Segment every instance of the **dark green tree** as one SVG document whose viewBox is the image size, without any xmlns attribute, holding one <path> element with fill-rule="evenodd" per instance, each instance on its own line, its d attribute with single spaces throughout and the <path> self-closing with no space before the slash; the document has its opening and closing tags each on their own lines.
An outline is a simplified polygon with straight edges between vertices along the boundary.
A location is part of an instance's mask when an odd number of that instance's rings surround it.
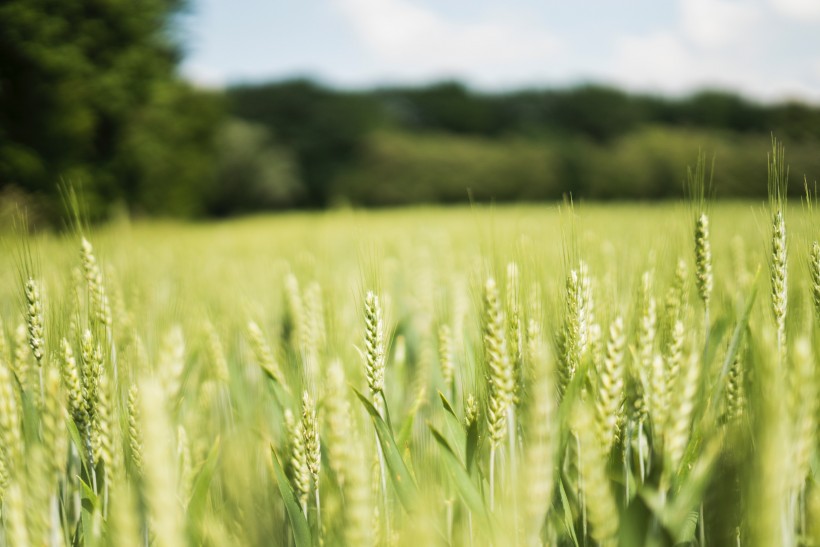
<svg viewBox="0 0 820 547">
<path fill-rule="evenodd" d="M 266 127 L 236 119 L 229 119 L 221 127 L 218 138 L 218 151 L 217 184 L 210 196 L 209 203 L 209 213 L 216 216 L 292 207 L 304 199 L 304 188 L 296 176 L 296 168 L 291 152 L 274 144 Z"/>
<path fill-rule="evenodd" d="M 183 7 L 183 0 L 4 0 L 0 5 L 0 179 L 2 187 L 12 185 L 56 203 L 56 186 L 62 178 L 83 186 L 93 216 L 105 213 L 103 206 L 119 200 L 151 208 L 157 199 L 145 197 L 144 181 L 150 170 L 137 161 L 155 161 L 134 152 L 135 135 L 154 127 L 159 148 L 171 123 L 156 120 L 159 113 L 170 118 L 178 118 L 168 104 L 186 105 L 188 116 L 195 105 L 212 110 L 205 100 L 189 101 L 194 91 L 175 81 L 175 71 L 182 54 L 173 34 L 173 18 Z M 203 127 L 193 127 L 194 140 L 202 141 Z M 196 159 L 185 155 L 185 161 L 202 161 L 210 153 L 206 150 Z M 167 180 L 166 184 L 188 184 L 178 180 Z M 170 140 L 180 142 L 179 129 Z M 193 169 L 197 178 L 203 169 Z"/>
<path fill-rule="evenodd" d="M 461 134 L 474 134 L 490 136 L 496 136 L 506 128 L 502 101 L 495 97 L 474 93 L 458 82 L 443 82 L 428 87 L 409 89 L 384 90 L 376 93 L 381 99 L 388 113 L 401 125 L 410 129 L 425 131 L 433 130 Z"/>
<path fill-rule="evenodd" d="M 239 118 L 266 126 L 277 142 L 291 150 L 295 156 L 299 177 L 304 184 L 306 192 L 300 205 L 319 207 L 327 205 L 329 184 L 338 173 L 357 159 L 363 151 L 366 136 L 379 118 L 379 105 L 367 94 L 329 90 L 306 80 L 295 80 L 278 84 L 238 87 L 229 90 L 228 95 L 231 112 Z"/>
</svg>

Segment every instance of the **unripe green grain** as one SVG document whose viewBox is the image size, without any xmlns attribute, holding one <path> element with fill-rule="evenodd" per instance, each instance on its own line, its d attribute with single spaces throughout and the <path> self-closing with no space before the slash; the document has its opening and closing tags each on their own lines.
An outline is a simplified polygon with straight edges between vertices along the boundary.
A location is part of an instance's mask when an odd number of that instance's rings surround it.
<svg viewBox="0 0 820 547">
<path fill-rule="evenodd" d="M 609 452 L 616 440 L 621 419 L 621 412 L 625 394 L 624 350 L 625 346 L 624 326 L 622 317 L 617 317 L 611 324 L 604 357 L 598 372 L 598 396 L 596 402 L 596 421 L 603 452 Z"/>
<path fill-rule="evenodd" d="M 102 354 L 90 330 L 86 330 L 83 334 L 81 341 L 82 379 L 83 404 L 89 420 L 85 423 L 85 429 L 84 433 L 85 437 L 87 456 L 90 462 L 96 463 L 98 435 L 96 427 L 99 401 L 99 389 L 100 379 L 103 374 Z"/>
<path fill-rule="evenodd" d="M 799 491 L 802 487 L 810 471 L 810 463 L 816 447 L 818 420 L 818 404 L 817 400 L 818 392 L 816 365 L 809 339 L 802 337 L 795 340 L 793 354 L 793 365 L 789 373 L 789 400 L 790 422 L 793 428 L 792 438 L 793 448 L 791 487 Z"/>
<path fill-rule="evenodd" d="M 739 347 L 727 374 L 726 399 L 726 418 L 729 423 L 735 422 L 741 418 L 745 411 L 746 403 L 745 376 L 745 347 Z"/>
<path fill-rule="evenodd" d="M 328 386 L 324 401 L 325 412 L 323 414 L 326 424 L 325 433 L 326 443 L 329 455 L 329 464 L 340 487 L 344 490 L 349 469 L 353 464 L 351 460 L 352 454 L 358 448 L 351 443 L 352 428 L 350 403 L 345 395 L 349 389 L 346 384 L 344 371 L 341 361 L 334 359 L 328 367 Z"/>
<path fill-rule="evenodd" d="M 577 437 L 579 446 L 578 461 L 581 480 L 580 482 L 583 493 L 590 525 L 592 538 L 602 546 L 611 547 L 617 544 L 617 537 L 619 526 L 618 510 L 609 485 L 609 479 L 606 472 L 606 455 L 603 451 L 598 437 L 595 433 L 595 422 L 593 412 L 585 403 L 578 403 L 572 416 L 572 430 Z"/>
<path fill-rule="evenodd" d="M 665 445 L 668 460 L 670 467 L 667 472 L 676 473 L 681 461 L 690 438 L 692 417 L 699 390 L 700 370 L 700 362 L 695 353 L 688 360 L 684 373 L 677 384 L 672 399 L 673 403 L 668 434 Z"/>
<path fill-rule="evenodd" d="M 297 499 L 302 509 L 303 513 L 307 514 L 307 503 L 310 490 L 310 483 L 311 477 L 307 462 L 307 456 L 305 444 L 305 434 L 303 422 L 294 418 L 293 413 L 287 408 L 284 416 L 288 447 L 289 459 L 287 467 L 287 472 Z"/>
<path fill-rule="evenodd" d="M 668 413 L 669 411 L 669 395 L 666 370 L 664 360 L 662 356 L 656 354 L 653 356 L 651 377 L 651 389 L 649 392 L 649 409 L 653 426 L 654 433 L 656 438 L 663 438 L 665 433 Z"/>
<path fill-rule="evenodd" d="M 0 362 L 0 445 L 7 469 L 12 474 L 21 462 L 24 447 L 21 431 L 20 413 L 18 407 L 18 399 L 13 384 L 13 379 L 6 365 Z"/>
<path fill-rule="evenodd" d="M 68 440 L 65 426 L 66 412 L 61 386 L 60 373 L 54 368 L 49 368 L 44 377 L 44 390 L 45 396 L 41 421 L 42 431 L 42 445 L 48 449 L 50 484 L 54 484 L 62 473 L 65 465 L 68 446 Z"/>
<path fill-rule="evenodd" d="M 493 278 L 489 278 L 485 284 L 484 299 L 483 338 L 484 342 L 484 355 L 488 381 L 487 418 L 490 442 L 490 508 L 494 509 L 494 471 L 496 451 L 507 430 L 507 419 L 508 409 L 513 400 L 514 386 L 514 368 L 507 353 L 505 320 L 498 293 L 498 289 Z"/>
<path fill-rule="evenodd" d="M 631 373 L 635 379 L 635 393 L 634 406 L 631 410 L 637 414 L 637 420 L 641 422 L 647 421 L 649 409 L 648 395 L 651 391 L 652 368 L 655 349 L 655 341 L 657 329 L 657 319 L 656 302 L 652 292 L 652 276 L 650 272 L 645 272 L 642 277 L 639 295 L 639 314 L 636 351 L 636 359 Z"/>
<path fill-rule="evenodd" d="M 685 333 L 685 328 L 682 321 L 676 321 L 671 332 L 671 336 L 667 344 L 664 357 L 665 361 L 666 373 L 667 393 L 673 393 L 676 384 L 678 380 L 679 372 L 683 356 L 683 348 Z"/>
<path fill-rule="evenodd" d="M 104 286 L 102 274 L 91 244 L 84 236 L 81 241 L 81 263 L 89 297 L 89 310 L 90 318 L 106 327 L 111 327 L 112 323 L 112 315 L 107 295 Z"/>
<path fill-rule="evenodd" d="M 815 240 L 812 244 L 809 261 L 810 278 L 811 284 L 811 291 L 814 307 L 816 320 L 820 323 L 820 244 Z"/>
<path fill-rule="evenodd" d="M 320 516 L 320 482 L 321 454 L 321 447 L 319 431 L 316 408 L 314 403 L 307 391 L 304 390 L 302 400 L 302 425 L 301 427 L 304 438 L 305 459 L 307 468 L 310 474 L 314 490 L 317 510 Z"/>
<path fill-rule="evenodd" d="M 532 400 L 528 415 L 524 449 L 525 453 L 524 479 L 525 489 L 526 538 L 529 545 L 541 545 L 540 533 L 551 503 L 555 480 L 554 473 L 557 438 L 556 422 L 557 402 L 555 387 L 553 364 L 545 343 L 532 341 L 528 346 L 532 346 L 532 354 L 535 382 L 531 392 Z"/>
<path fill-rule="evenodd" d="M 144 418 L 144 467 L 145 473 L 143 478 L 146 504 L 154 539 L 154 545 L 158 547 L 177 547 L 185 545 L 181 509 L 177 499 L 175 486 L 177 481 L 174 465 L 169 465 L 173 460 L 173 432 L 167 412 L 166 390 L 155 379 L 140 384 L 141 402 L 141 413 Z"/>
<path fill-rule="evenodd" d="M 128 442 L 129 442 L 131 462 L 134 470 L 139 477 L 143 472 L 143 444 L 141 426 L 141 409 L 139 389 L 135 383 L 129 390 L 128 395 L 127 407 L 128 417 Z"/>
<path fill-rule="evenodd" d="M 205 331 L 207 343 L 207 351 L 212 370 L 213 377 L 219 382 L 226 386 L 229 382 L 229 376 L 228 365 L 221 339 L 214 326 L 209 320 L 205 324 Z"/>
<path fill-rule="evenodd" d="M 271 376 L 278 383 L 286 389 L 287 385 L 278 363 L 271 348 L 268 343 L 260 327 L 253 321 L 248 321 L 248 331 L 250 342 L 257 364 Z"/>
<path fill-rule="evenodd" d="M 710 240 L 709 219 L 707 213 L 701 212 L 696 219 L 695 228 L 695 254 L 696 276 L 696 285 L 698 290 L 698 294 L 703 303 L 706 310 L 708 311 L 713 288 L 712 257 Z"/>
<path fill-rule="evenodd" d="M 158 371 L 166 390 L 168 404 L 173 406 L 177 403 L 182 391 L 182 385 L 185 368 L 185 338 L 182 329 L 179 325 L 175 325 L 166 333 L 161 345 L 158 357 Z"/>
<path fill-rule="evenodd" d="M 523 375 L 524 340 L 524 328 L 521 309 L 521 295 L 519 270 L 516 263 L 512 262 L 507 265 L 506 294 L 506 312 L 507 336 L 509 343 L 510 358 L 514 368 L 514 403 L 518 404 L 522 385 Z"/>
<path fill-rule="evenodd" d="M 565 307 L 563 327 L 558 337 L 559 355 L 559 392 L 562 396 L 575 374 L 587 349 L 588 335 L 587 311 L 585 308 L 584 287 L 578 271 L 574 270 L 569 273 L 566 281 L 565 294 Z"/>
<path fill-rule="evenodd" d="M 372 490 L 370 480 L 368 450 L 356 449 L 351 454 L 350 465 L 348 469 L 348 486 L 345 490 L 345 508 L 344 515 L 345 519 L 343 536 L 347 545 L 371 545 L 373 527 L 372 522 L 374 507 L 379 505 L 372 503 Z M 362 446 L 362 439 L 354 436 L 353 443 L 358 446 Z"/>
<path fill-rule="evenodd" d="M 506 431 L 506 420 L 507 408 L 512 401 L 514 386 L 513 369 L 507 351 L 504 316 L 499 300 L 497 287 L 493 279 L 489 278 L 485 286 L 484 303 L 484 336 L 485 362 L 487 367 L 489 386 L 489 395 L 487 405 L 487 415 L 490 439 L 492 446 L 496 447 L 503 437 Z"/>
<path fill-rule="evenodd" d="M 688 275 L 688 268 L 686 263 L 683 259 L 679 259 L 676 266 L 673 281 L 666 294 L 665 304 L 666 312 L 666 328 L 671 329 L 675 322 L 681 319 L 683 308 L 687 301 L 688 297 L 687 285 Z"/>
<path fill-rule="evenodd" d="M 34 278 L 29 278 L 25 284 L 26 315 L 28 334 L 28 341 L 35 359 L 38 365 L 42 366 L 42 362 L 45 355 L 45 343 L 43 309 L 43 303 L 40 285 Z"/>
<path fill-rule="evenodd" d="M 111 392 L 112 388 L 108 379 L 108 374 L 104 373 L 100 375 L 97 392 L 96 409 L 92 423 L 92 447 L 94 455 L 94 462 L 103 464 L 105 481 L 110 481 L 115 468 L 114 460 L 115 444 L 113 427 L 114 423 L 114 411 Z"/>
<path fill-rule="evenodd" d="M 453 396 L 454 385 L 455 367 L 453 351 L 453 342 L 452 333 L 449 325 L 444 324 L 439 328 L 438 335 L 439 360 L 441 369 L 442 378 L 444 382 L 445 392 L 449 398 Z"/>
<path fill-rule="evenodd" d="M 319 381 L 321 365 L 320 360 L 326 341 L 324 310 L 321 287 L 318 283 L 314 282 L 308 285 L 304 295 L 304 324 L 302 328 L 303 338 L 303 347 L 302 351 L 307 381 L 307 385 L 315 387 Z"/>
<path fill-rule="evenodd" d="M 465 404 L 465 415 L 464 420 L 466 429 L 469 429 L 472 425 L 476 423 L 479 416 L 480 411 L 477 400 L 471 392 L 467 397 Z"/>
<path fill-rule="evenodd" d="M 63 384 L 65 388 L 68 402 L 68 409 L 78 428 L 82 432 L 89 419 L 84 392 L 80 378 L 80 374 L 71 344 L 64 337 L 61 341 L 61 355 L 60 368 Z"/>
<path fill-rule="evenodd" d="M 365 322 L 365 374 L 373 403 L 379 411 L 383 412 L 379 396 L 383 396 L 384 389 L 385 361 L 384 329 L 381 306 L 377 295 L 372 291 L 368 291 L 365 298 L 364 318 Z"/>
<path fill-rule="evenodd" d="M 12 370 L 24 391 L 29 391 L 31 388 L 31 360 L 32 356 L 31 347 L 28 340 L 28 333 L 26 325 L 21 322 L 17 327 L 14 334 L 14 346 L 15 346 L 12 364 Z"/>
<path fill-rule="evenodd" d="M 787 270 L 786 225 L 782 210 L 777 209 L 772 216 L 772 240 L 770 269 L 772 308 L 777 329 L 778 345 L 782 350 L 785 343 L 785 337 L 787 306 L 788 281 Z"/>
<path fill-rule="evenodd" d="M 769 263 L 770 273 L 772 309 L 776 327 L 779 358 L 782 366 L 784 362 L 786 351 L 786 323 L 788 296 L 787 243 L 785 213 L 788 179 L 788 167 L 785 163 L 784 146 L 772 137 L 772 152 L 768 157 L 768 186 L 769 206 L 771 217 L 771 250 Z"/>
</svg>

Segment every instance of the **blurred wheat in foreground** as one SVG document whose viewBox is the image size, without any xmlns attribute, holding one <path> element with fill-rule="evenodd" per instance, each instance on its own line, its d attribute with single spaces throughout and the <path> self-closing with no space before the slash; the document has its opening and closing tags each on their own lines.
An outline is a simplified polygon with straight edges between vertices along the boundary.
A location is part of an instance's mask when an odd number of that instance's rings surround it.
<svg viewBox="0 0 820 547">
<path fill-rule="evenodd" d="M 820 315 L 820 228 L 811 201 L 787 203 L 784 151 L 776 143 L 769 161 L 770 204 L 711 204 L 705 191 L 706 171 L 702 156 L 688 177 L 694 196 L 687 207 L 629 205 L 436 210 L 424 209 L 246 219 L 216 226 L 153 223 L 115 224 L 93 233 L 77 228 L 71 235 L 5 236 L 2 264 L 0 294 L 0 546 L 353 545 L 701 545 L 820 546 L 818 319 Z"/>
</svg>

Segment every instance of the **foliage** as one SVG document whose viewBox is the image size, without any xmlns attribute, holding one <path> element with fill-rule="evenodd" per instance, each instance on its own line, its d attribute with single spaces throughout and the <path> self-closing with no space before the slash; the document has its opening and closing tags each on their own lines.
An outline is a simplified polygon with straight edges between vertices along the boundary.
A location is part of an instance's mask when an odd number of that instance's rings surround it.
<svg viewBox="0 0 820 547">
<path fill-rule="evenodd" d="M 384 132 L 375 134 L 369 139 L 367 148 L 358 164 L 337 177 L 331 191 L 332 201 L 374 206 L 414 203 L 455 203 L 467 201 L 469 195 L 480 201 L 496 200 L 501 201 L 550 199 L 561 195 L 562 189 L 558 159 L 550 149 L 533 142 L 521 139 L 494 141 L 482 138 L 436 134 L 414 135 Z"/>
<path fill-rule="evenodd" d="M 216 187 L 208 200 L 208 212 L 217 215 L 282 208 L 295 206 L 303 200 L 305 191 L 297 175 L 297 167 L 290 151 L 274 144 L 266 128 L 258 124 L 249 123 L 238 119 L 228 119 L 223 124 L 217 137 L 217 158 Z"/>
<path fill-rule="evenodd" d="M 276 85 L 242 86 L 231 89 L 228 93 L 229 108 L 233 115 L 251 122 L 261 124 L 268 128 L 279 144 L 291 150 L 299 168 L 299 175 L 306 189 L 306 201 L 302 203 L 312 206 L 324 206 L 327 202 L 326 186 L 333 176 L 357 154 L 376 115 L 372 102 L 364 95 L 326 89 L 307 81 L 297 80 Z"/>
<path fill-rule="evenodd" d="M 389 88 L 358 92 L 336 91 L 302 80 L 227 89 L 231 113 L 245 120 L 267 127 L 280 148 L 291 151 L 299 166 L 299 176 L 309 188 L 302 205 L 315 206 L 343 203 L 377 206 L 419 203 L 455 203 L 469 200 L 522 201 L 556 200 L 569 193 L 580 199 L 660 199 L 681 197 L 686 161 L 701 148 L 714 149 L 721 175 L 717 195 L 725 197 L 761 197 L 766 189 L 746 183 L 759 171 L 772 131 L 788 139 L 794 170 L 814 181 L 820 173 L 815 147 L 820 140 L 820 108 L 795 103 L 760 105 L 726 92 L 707 91 L 678 100 L 633 94 L 602 86 L 585 86 L 572 89 L 491 94 L 474 92 L 453 81 L 420 88 Z"/>
<path fill-rule="evenodd" d="M 112 204 L 124 201 L 136 211 L 189 215 L 198 212 L 197 196 L 213 177 L 212 138 L 219 102 L 176 80 L 175 70 L 180 54 L 172 28 L 172 17 L 184 7 L 182 0 L 148 0 L 137 3 L 88 0 L 32 2 L 13 0 L 0 4 L 0 51 L 4 52 L 0 70 L 0 186 L 14 186 L 37 196 L 53 212 L 59 203 L 57 188 L 62 179 L 84 187 L 90 212 L 96 217 L 107 215 Z"/>
<path fill-rule="evenodd" d="M 596 200 L 639 200 L 672 199 L 684 196 L 684 176 L 687 163 L 702 147 L 714 151 L 718 173 L 715 186 L 717 197 L 760 197 L 766 194 L 765 186 L 749 184 L 765 166 L 765 153 L 770 145 L 770 136 L 721 134 L 659 126 L 650 126 L 625 134 L 603 145 L 581 138 L 538 138 L 510 137 L 498 139 L 438 133 L 379 132 L 372 135 L 360 159 L 336 178 L 330 190 L 333 202 L 347 202 L 370 206 L 418 203 L 447 203 L 464 202 L 470 197 L 477 201 L 528 201 L 557 200 L 570 193 L 576 198 Z M 820 156 L 816 155 L 814 140 L 790 146 L 791 171 L 815 180 L 820 176 Z M 799 184 L 789 188 L 792 193 L 803 192 Z"/>
</svg>

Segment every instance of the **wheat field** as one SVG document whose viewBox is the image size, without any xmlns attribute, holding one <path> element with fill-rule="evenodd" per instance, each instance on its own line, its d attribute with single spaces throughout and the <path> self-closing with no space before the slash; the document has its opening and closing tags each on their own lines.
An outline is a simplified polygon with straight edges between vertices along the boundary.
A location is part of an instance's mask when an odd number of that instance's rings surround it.
<svg viewBox="0 0 820 547">
<path fill-rule="evenodd" d="M 61 234 L 4 234 L 0 271 L 0 485 L 3 545 L 95 546 L 268 545 L 820 545 L 816 324 L 820 308 L 820 232 L 811 199 L 786 201 L 779 190 L 776 164 L 771 203 L 722 203 L 694 197 L 685 203 L 439 208 L 287 214 L 205 224 L 122 220 L 92 230 L 77 222 Z"/>
</svg>

